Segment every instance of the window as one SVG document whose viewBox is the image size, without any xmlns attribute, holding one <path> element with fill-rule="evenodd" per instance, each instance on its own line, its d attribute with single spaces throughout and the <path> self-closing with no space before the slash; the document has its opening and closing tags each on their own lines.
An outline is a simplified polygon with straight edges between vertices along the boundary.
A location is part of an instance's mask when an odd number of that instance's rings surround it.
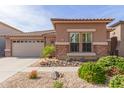
<svg viewBox="0 0 124 93">
<path fill-rule="evenodd" d="M 17 43 L 20 43 L 20 41 L 17 41 Z"/>
<path fill-rule="evenodd" d="M 27 41 L 24 42 L 27 43 Z"/>
<path fill-rule="evenodd" d="M 25 41 L 20 41 L 22 43 Z"/>
<path fill-rule="evenodd" d="M 73 52 L 79 52 L 79 33 L 70 33 L 70 51 Z"/>
<path fill-rule="evenodd" d="M 83 33 L 82 39 L 83 37 L 82 50 L 84 52 L 91 52 L 91 32 L 85 32 L 87 33 Z"/>
<path fill-rule="evenodd" d="M 33 41 L 28 41 L 30 43 Z"/>
<path fill-rule="evenodd" d="M 40 41 L 42 43 L 45 41 Z"/>
<path fill-rule="evenodd" d="M 13 43 L 16 43 L 16 41 L 13 41 Z"/>
</svg>

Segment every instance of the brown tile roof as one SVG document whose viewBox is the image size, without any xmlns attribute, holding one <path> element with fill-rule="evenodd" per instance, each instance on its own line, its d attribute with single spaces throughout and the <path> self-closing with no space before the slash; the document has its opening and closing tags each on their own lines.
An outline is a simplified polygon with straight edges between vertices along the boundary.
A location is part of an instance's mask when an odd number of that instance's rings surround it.
<svg viewBox="0 0 124 93">
<path fill-rule="evenodd" d="M 17 34 L 4 35 L 0 35 L 1 36 L 41 36 L 46 34 L 55 33 L 55 31 L 53 30 L 48 30 L 44 31 L 39 31 L 29 32 Z"/>
<path fill-rule="evenodd" d="M 54 30 L 47 30 L 43 31 L 38 31 L 28 32 L 24 34 L 35 34 L 33 35 L 42 34 L 52 33 L 56 31 Z"/>
<path fill-rule="evenodd" d="M 91 18 L 81 19 L 65 19 L 61 18 L 63 19 L 59 18 L 53 18 L 50 20 L 55 21 L 113 21 L 115 19 L 111 18 L 97 18 L 89 19 Z"/>
<path fill-rule="evenodd" d="M 110 27 L 114 27 L 120 24 L 123 24 L 124 22 L 124 21 L 120 20 L 122 21 L 119 21 L 111 25 Z"/>
<path fill-rule="evenodd" d="M 92 22 L 93 23 L 98 22 L 96 23 L 100 22 L 107 23 L 107 24 L 114 20 L 113 18 L 98 18 L 94 19 L 96 18 L 90 19 L 92 18 L 82 19 L 65 19 L 61 18 L 63 19 L 59 18 L 53 18 L 50 20 L 54 23 L 52 24 L 59 23 L 87 23 Z"/>
</svg>

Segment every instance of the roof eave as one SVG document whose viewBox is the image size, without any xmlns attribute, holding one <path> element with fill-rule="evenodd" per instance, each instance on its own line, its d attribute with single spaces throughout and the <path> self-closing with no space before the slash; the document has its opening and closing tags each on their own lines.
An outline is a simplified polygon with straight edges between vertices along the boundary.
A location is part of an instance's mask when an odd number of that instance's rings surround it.
<svg viewBox="0 0 124 93">
<path fill-rule="evenodd" d="M 119 21 L 115 23 L 110 26 L 110 27 L 114 27 L 124 23 L 124 21 Z"/>
<path fill-rule="evenodd" d="M 52 18 L 51 20 L 54 26 L 56 23 L 106 23 L 107 24 L 113 21 L 115 19 L 60 19 Z"/>
</svg>

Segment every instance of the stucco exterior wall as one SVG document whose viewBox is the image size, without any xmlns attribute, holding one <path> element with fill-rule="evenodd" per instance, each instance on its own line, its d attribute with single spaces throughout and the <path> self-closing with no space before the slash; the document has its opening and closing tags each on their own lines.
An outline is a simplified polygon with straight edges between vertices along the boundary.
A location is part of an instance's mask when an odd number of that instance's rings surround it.
<svg viewBox="0 0 124 93">
<path fill-rule="evenodd" d="M 118 44 L 117 48 L 119 51 L 119 56 L 124 56 L 124 24 L 120 24 L 114 27 L 116 29 L 110 33 L 110 37 L 116 36 L 118 40 Z"/>
<path fill-rule="evenodd" d="M 113 27 L 116 29 L 111 32 L 110 33 L 110 38 L 114 36 L 117 36 L 118 37 L 118 41 L 122 40 L 121 39 L 121 25 L 117 25 L 119 26 Z"/>
<path fill-rule="evenodd" d="M 22 40 L 20 39 L 25 40 L 32 40 L 36 39 L 40 40 L 38 39 L 42 40 L 45 39 L 41 36 L 10 36 L 12 37 L 8 37 L 12 40 Z"/>
<path fill-rule="evenodd" d="M 74 24 L 70 23 L 72 24 L 67 23 L 69 24 L 65 23 L 64 24 L 60 23 L 62 24 L 57 24 L 55 25 L 56 35 L 56 40 L 57 44 L 56 47 L 57 48 L 56 51 L 57 58 L 59 55 L 59 58 L 67 55 L 68 52 L 69 54 L 69 43 L 68 45 L 69 39 L 69 34 L 68 29 L 95 29 L 95 31 L 92 31 L 92 43 L 93 41 L 92 48 L 92 52 L 97 54 L 95 55 L 99 57 L 104 56 L 108 54 L 108 44 L 107 46 L 108 42 L 107 41 L 109 37 L 109 34 L 106 29 L 106 24 L 104 23 L 80 23 Z M 63 42 L 65 43 L 60 43 Z M 84 32 L 86 32 L 85 30 Z M 75 31 L 76 33 L 76 30 Z"/>
<path fill-rule="evenodd" d="M 124 24 L 122 23 L 121 25 L 121 23 L 113 28 L 115 28 L 115 30 L 110 33 L 110 37 L 117 36 L 118 41 L 118 45 L 117 48 L 119 51 L 119 56 L 124 56 Z"/>
<path fill-rule="evenodd" d="M 9 37 L 4 38 L 6 39 L 5 44 L 6 44 L 5 49 L 5 55 L 6 57 L 10 57 L 12 52 L 12 39 L 11 41 Z"/>
<path fill-rule="evenodd" d="M 46 45 L 47 45 L 53 44 L 54 46 L 56 39 L 55 37 L 46 37 Z"/>
<path fill-rule="evenodd" d="M 68 34 L 67 29 L 96 29 L 95 33 L 94 31 L 93 34 L 93 41 L 96 42 L 106 42 L 107 41 L 107 37 L 106 24 L 97 24 L 99 23 L 95 24 L 96 23 L 92 24 L 94 23 L 90 24 L 90 23 L 85 24 L 87 23 L 83 24 L 67 24 L 63 23 L 65 24 L 56 24 L 56 29 L 55 27 L 56 31 L 56 41 L 59 42 L 68 42 L 69 40 L 68 36 L 69 38 L 69 32 Z"/>
<path fill-rule="evenodd" d="M 120 38 L 119 36 L 117 37 L 122 39 L 119 41 L 118 47 L 119 51 L 119 55 L 124 57 L 124 24 L 119 25 L 121 26 L 120 34 Z"/>
</svg>

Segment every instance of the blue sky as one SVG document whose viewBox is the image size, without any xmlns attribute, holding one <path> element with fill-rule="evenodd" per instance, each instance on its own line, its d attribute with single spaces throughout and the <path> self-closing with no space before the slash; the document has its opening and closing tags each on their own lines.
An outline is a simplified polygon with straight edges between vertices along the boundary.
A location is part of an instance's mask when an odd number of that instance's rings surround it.
<svg viewBox="0 0 124 93">
<path fill-rule="evenodd" d="M 63 5 L 59 6 L 61 5 L 56 6 L 52 5 L 48 6 L 40 6 L 37 5 L 33 6 L 0 6 L 0 21 L 4 22 L 17 28 L 25 32 L 36 31 L 46 30 L 53 29 L 53 26 L 50 20 L 50 18 L 116 18 L 116 19 L 113 23 L 118 21 L 120 20 L 124 20 L 124 6 L 108 6 L 88 5 L 81 5 L 83 6 L 75 5 L 67 5 L 69 6 Z"/>
</svg>

